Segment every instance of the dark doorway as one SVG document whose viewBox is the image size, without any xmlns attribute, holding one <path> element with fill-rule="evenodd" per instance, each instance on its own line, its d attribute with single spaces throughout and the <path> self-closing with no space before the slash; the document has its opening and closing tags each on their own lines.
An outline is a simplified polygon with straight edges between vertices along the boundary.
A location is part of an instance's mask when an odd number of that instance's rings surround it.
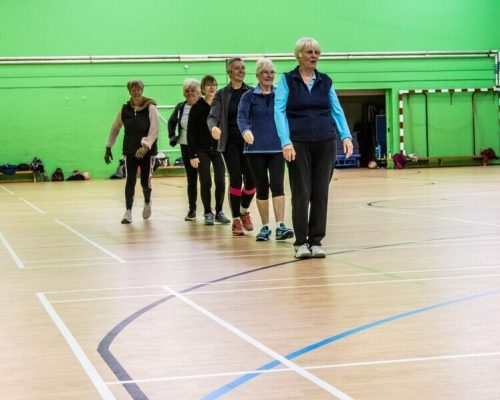
<svg viewBox="0 0 500 400">
<path fill-rule="evenodd" d="M 337 93 L 347 119 L 351 132 L 358 142 L 360 155 L 360 167 L 368 167 L 369 161 L 376 160 L 376 145 L 380 143 L 380 153 L 379 158 L 386 156 L 386 151 L 385 94 L 385 90 L 338 90 Z"/>
</svg>

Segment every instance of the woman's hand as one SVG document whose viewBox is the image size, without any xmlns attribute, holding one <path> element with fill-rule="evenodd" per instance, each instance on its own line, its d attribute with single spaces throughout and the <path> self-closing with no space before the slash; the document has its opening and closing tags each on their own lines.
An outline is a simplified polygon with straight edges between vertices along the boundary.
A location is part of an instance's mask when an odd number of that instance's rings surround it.
<svg viewBox="0 0 500 400">
<path fill-rule="evenodd" d="M 200 163 L 199 157 L 198 159 L 197 157 L 195 158 L 190 159 L 190 163 L 193 168 L 197 169 Z"/>
<path fill-rule="evenodd" d="M 111 148 L 107 147 L 106 148 L 104 159 L 106 164 L 110 164 L 113 159 L 113 154 L 112 156 Z"/>
<path fill-rule="evenodd" d="M 351 138 L 346 138 L 342 140 L 343 146 L 343 150 L 346 158 L 349 158 L 353 153 L 353 144 Z"/>
<path fill-rule="evenodd" d="M 135 156 L 136 158 L 140 159 L 144 158 L 144 157 L 149 150 L 150 150 L 147 146 L 143 145 L 136 151 Z"/>
<path fill-rule="evenodd" d="M 289 161 L 294 161 L 296 156 L 296 153 L 294 149 L 293 144 L 288 144 L 282 148 L 283 150 L 283 155 L 286 161 L 291 162 Z"/>
<path fill-rule="evenodd" d="M 251 145 L 252 145 L 254 141 L 254 137 L 251 131 L 248 130 L 243 133 L 243 138 L 245 142 Z"/>
<path fill-rule="evenodd" d="M 218 140 L 219 140 L 221 136 L 221 132 L 220 128 L 216 127 L 213 127 L 211 131 L 211 136 L 212 134 L 213 139 Z"/>
</svg>

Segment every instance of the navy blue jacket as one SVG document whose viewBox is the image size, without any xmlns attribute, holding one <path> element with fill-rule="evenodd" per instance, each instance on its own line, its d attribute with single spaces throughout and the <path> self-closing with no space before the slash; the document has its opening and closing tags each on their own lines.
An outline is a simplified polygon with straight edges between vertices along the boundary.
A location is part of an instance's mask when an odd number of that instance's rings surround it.
<svg viewBox="0 0 500 400">
<path fill-rule="evenodd" d="M 263 95 L 261 89 L 258 85 L 257 87 L 244 93 L 239 103 L 237 120 L 238 126 L 242 134 L 246 131 L 251 131 L 254 137 L 254 143 L 251 145 L 245 142 L 244 153 L 282 153 L 281 143 L 278 136 L 274 119 L 274 107 L 275 87 L 272 88 L 272 93 L 268 95 Z"/>
</svg>

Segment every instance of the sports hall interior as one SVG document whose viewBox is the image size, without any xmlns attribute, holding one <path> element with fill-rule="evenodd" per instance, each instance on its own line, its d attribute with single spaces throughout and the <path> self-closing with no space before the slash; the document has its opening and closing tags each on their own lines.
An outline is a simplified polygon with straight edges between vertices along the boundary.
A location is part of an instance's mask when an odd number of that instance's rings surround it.
<svg viewBox="0 0 500 400">
<path fill-rule="evenodd" d="M 0 2 L 0 239 L 0 398 L 6 400 L 175 399 L 219 399 L 494 400 L 500 398 L 500 207 L 500 33 L 500 2 L 490 1 L 317 1 L 192 2 L 68 1 L 42 0 L 37 2 Z M 330 75 L 355 141 L 355 156 L 346 160 L 339 151 L 330 186 L 325 259 L 294 259 L 292 240 L 256 242 L 254 231 L 235 238 L 227 225 L 204 226 L 202 219 L 183 221 L 187 209 L 186 180 L 178 147 L 169 146 L 166 122 L 182 96 L 183 80 L 212 74 L 222 87 L 227 84 L 226 61 L 237 55 L 245 61 L 248 85 L 256 85 L 255 61 L 263 57 L 272 59 L 277 71 L 275 83 L 297 65 L 292 48 L 299 37 L 314 37 L 322 48 L 317 70 Z M 134 78 L 143 80 L 145 95 L 157 101 L 160 118 L 158 147 L 167 159 L 152 177 L 152 217 L 145 221 L 139 216 L 142 200 L 138 183 L 137 214 L 132 224 L 119 224 L 124 210 L 124 180 L 110 178 L 118 166 L 120 134 L 110 166 L 103 159 L 110 127 L 120 107 L 129 97 L 125 83 Z M 59 167 L 67 177 L 75 170 L 90 172 L 91 180 L 55 182 L 28 168 L 39 159 L 48 177 Z M 285 175 L 286 223 L 291 224 L 290 186 Z M 250 210 L 258 223 L 257 207 L 253 203 Z M 29 166 L 12 174 L 12 168 L 21 165 Z M 393 160 L 401 154 L 404 166 Z"/>
</svg>

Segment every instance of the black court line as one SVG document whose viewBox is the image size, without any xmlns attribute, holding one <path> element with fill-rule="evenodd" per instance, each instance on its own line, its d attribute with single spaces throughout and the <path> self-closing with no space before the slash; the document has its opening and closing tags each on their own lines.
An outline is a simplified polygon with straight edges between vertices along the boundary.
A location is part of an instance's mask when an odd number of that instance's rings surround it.
<svg viewBox="0 0 500 400">
<path fill-rule="evenodd" d="M 152 309 L 176 297 L 172 295 L 167 296 L 148 305 L 140 309 L 119 323 L 109 332 L 105 336 L 98 345 L 97 350 L 100 355 L 119 381 L 132 381 L 132 378 L 112 353 L 110 347 L 115 338 L 129 325 L 135 320 Z M 302 260 L 293 260 L 257 268 L 223 277 L 182 290 L 180 293 L 187 293 L 202 288 L 206 286 L 233 278 L 272 268 L 297 262 Z M 122 385 L 134 400 L 146 400 L 149 399 L 136 383 L 123 383 Z"/>
<path fill-rule="evenodd" d="M 119 381 L 133 381 L 133 379 L 110 350 L 110 347 L 115 338 L 129 325 L 135 320 L 152 309 L 176 297 L 172 295 L 169 295 L 144 307 L 135 312 L 115 326 L 111 331 L 106 334 L 97 347 L 97 351 Z M 207 286 L 211 284 L 216 283 L 268 269 L 307 260 L 299 260 L 296 259 L 284 262 L 261 267 L 223 277 L 182 290 L 178 293 L 188 293 Z M 326 254 L 330 255 L 335 255 L 344 254 L 375 249 L 386 248 L 415 243 L 431 242 L 443 240 L 443 238 L 419 241 L 420 242 L 410 241 L 381 245 L 369 246 L 362 248 L 345 250 Z M 134 400 L 148 400 L 147 396 L 136 383 L 131 382 L 125 383 L 121 384 Z M 376 208 L 375 202 L 369 202 L 366 206 Z M 454 238 L 465 238 L 463 236 Z"/>
<path fill-rule="evenodd" d="M 133 381 L 133 379 L 112 353 L 110 347 L 115 338 L 129 325 L 135 320 L 152 309 L 176 297 L 172 295 L 168 295 L 138 310 L 119 323 L 110 331 L 106 334 L 97 347 L 97 351 L 119 381 Z M 302 260 L 295 259 L 288 261 L 279 263 L 252 269 L 223 277 L 182 290 L 178 293 L 188 293 L 207 286 L 211 284 L 216 283 L 257 272 L 302 261 L 307 261 L 311 259 Z M 136 383 L 130 382 L 125 382 L 121 384 L 134 400 L 148 400 L 148 398 Z M 416 242 L 402 242 L 383 245 L 370 246 L 363 248 L 345 250 L 326 254 L 330 255 L 336 255 L 389 247 L 399 246 L 405 244 L 410 244 Z"/>
</svg>

